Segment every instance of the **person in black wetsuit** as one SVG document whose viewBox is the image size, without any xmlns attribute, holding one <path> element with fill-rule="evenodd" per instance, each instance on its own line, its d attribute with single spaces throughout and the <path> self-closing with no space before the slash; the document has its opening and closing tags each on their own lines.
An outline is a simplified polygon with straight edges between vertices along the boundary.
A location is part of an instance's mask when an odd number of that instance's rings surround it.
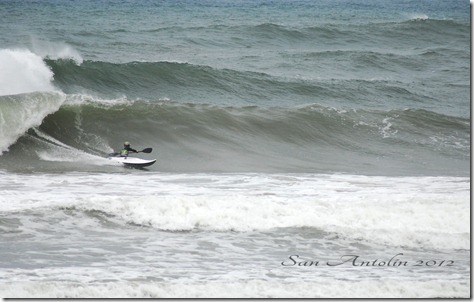
<svg viewBox="0 0 474 302">
<path fill-rule="evenodd" d="M 124 144 L 124 148 L 122 150 L 120 154 L 120 156 L 125 157 L 126 157 L 129 155 L 129 151 L 130 152 L 138 153 L 138 151 L 132 148 L 131 147 L 129 142 L 125 142 Z"/>
</svg>

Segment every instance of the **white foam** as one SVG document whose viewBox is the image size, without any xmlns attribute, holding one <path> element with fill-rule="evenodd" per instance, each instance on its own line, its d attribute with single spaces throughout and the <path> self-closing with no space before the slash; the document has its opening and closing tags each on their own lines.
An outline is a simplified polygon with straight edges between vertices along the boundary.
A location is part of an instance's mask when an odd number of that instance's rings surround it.
<svg viewBox="0 0 474 302">
<path fill-rule="evenodd" d="M 294 200 L 272 196 L 245 196 L 228 194 L 228 196 L 169 196 L 159 197 L 153 196 L 139 197 L 132 200 L 120 197 L 94 197 L 76 207 L 85 210 L 97 210 L 114 215 L 119 223 L 125 222 L 149 226 L 164 230 L 187 230 L 248 231 L 287 227 L 312 227 L 338 234 L 343 237 L 392 246 L 450 248 L 469 249 L 469 213 L 462 205 L 463 199 L 426 199 L 409 198 L 405 201 L 397 202 L 388 198 L 389 203 L 359 196 L 360 200 L 337 201 L 333 200 Z"/>
<path fill-rule="evenodd" d="M 57 146 L 56 147 L 52 147 L 47 151 L 38 151 L 36 152 L 38 156 L 41 160 L 47 161 L 58 162 L 72 162 L 81 163 L 81 162 L 94 165 L 111 165 L 110 161 L 105 158 L 87 153 L 77 149 L 71 148 L 65 148 Z"/>
<path fill-rule="evenodd" d="M 323 279 L 313 282 L 299 281 L 274 281 L 256 280 L 225 282 L 169 283 L 161 282 L 137 282 L 82 283 L 64 282 L 12 282 L 0 284 L 0 296 L 11 298 L 470 298 L 470 292 L 469 279 L 465 282 L 438 280 L 427 281 L 407 280 L 401 280 L 388 278 L 383 280 L 345 281 L 334 281 Z"/>
<path fill-rule="evenodd" d="M 43 141 L 47 143 L 48 150 L 36 151 L 36 152 L 40 159 L 47 161 L 64 162 L 87 162 L 88 164 L 99 165 L 110 165 L 110 161 L 103 157 L 91 154 L 81 150 L 72 147 L 67 145 L 44 133 L 38 129 L 33 129 L 36 133 Z"/>
<path fill-rule="evenodd" d="M 0 49 L 0 95 L 10 95 L 40 91 L 54 91 L 55 89 L 51 82 L 53 78 L 53 73 L 43 61 L 42 57 L 26 49 Z"/>
<path fill-rule="evenodd" d="M 82 211 L 96 210 L 111 214 L 116 223 L 123 224 L 129 223 L 148 226 L 163 230 L 249 231 L 289 227 L 310 227 L 337 234 L 341 237 L 377 245 L 450 249 L 470 249 L 469 179 L 448 177 L 371 177 L 348 175 L 276 175 L 256 174 L 214 175 L 210 174 L 194 175 L 133 174 L 129 175 L 105 174 L 79 176 L 75 174 L 56 176 L 52 175 L 28 177 L 24 176 L 14 181 L 24 183 L 27 189 L 18 194 L 15 190 L 4 190 L 0 199 L 0 206 L 4 211 L 26 209 L 33 207 L 47 206 L 53 211 L 62 206 L 73 207 Z M 45 190 L 57 178 L 67 182 L 51 191 Z M 38 191 L 44 203 L 30 203 L 32 199 L 38 199 Z M 0 186 L 6 181 L 7 176 L 0 180 Z"/>
<path fill-rule="evenodd" d="M 134 101 L 126 98 L 126 96 L 122 96 L 121 98 L 110 99 L 98 98 L 91 95 L 85 94 L 69 94 L 65 103 L 65 105 L 70 106 L 75 106 L 88 105 L 95 106 L 101 108 L 109 108 L 115 106 L 129 106 L 134 104 Z"/>
<path fill-rule="evenodd" d="M 410 20 L 428 20 L 429 18 L 429 16 L 425 14 L 421 13 L 415 13 L 413 14 L 412 14 L 408 16 Z"/>
<path fill-rule="evenodd" d="M 382 124 L 383 122 L 383 127 L 380 128 L 380 133 L 382 134 L 383 138 L 387 138 L 392 136 L 396 134 L 399 131 L 395 129 L 392 129 L 393 124 L 392 126 L 391 120 L 393 120 L 393 117 L 387 117 L 383 119 Z M 396 117 L 398 117 L 397 115 Z"/>
</svg>

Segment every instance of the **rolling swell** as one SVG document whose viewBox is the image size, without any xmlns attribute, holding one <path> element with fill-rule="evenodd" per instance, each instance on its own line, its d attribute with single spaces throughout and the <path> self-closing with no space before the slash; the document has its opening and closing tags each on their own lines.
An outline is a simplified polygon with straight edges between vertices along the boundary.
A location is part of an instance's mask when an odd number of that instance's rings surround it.
<svg viewBox="0 0 474 302">
<path fill-rule="evenodd" d="M 123 140 L 130 140 L 136 148 L 153 147 L 155 151 L 152 156 L 158 158 L 158 165 L 152 169 L 176 172 L 337 172 L 376 174 L 417 174 L 419 170 L 429 174 L 468 174 L 468 168 L 464 164 L 469 155 L 469 120 L 417 109 L 384 111 L 380 110 L 340 110 L 319 105 L 313 105 L 296 108 L 266 108 L 254 106 L 238 107 L 196 104 L 184 104 L 167 101 L 158 102 L 119 100 L 109 103 L 82 96 L 80 101 L 70 96 L 67 102 L 56 112 L 46 117 L 36 131 L 30 131 L 12 148 L 13 152 L 0 158 L 7 161 L 9 156 L 20 157 L 37 157 L 38 153 L 47 155 L 39 158 L 49 160 L 60 152 L 70 153 L 71 149 L 100 156 L 120 147 Z"/>
<path fill-rule="evenodd" d="M 236 96 L 244 97 L 253 93 L 259 95 L 256 91 L 263 86 L 272 84 L 268 76 L 254 73 L 241 73 L 230 70 L 217 70 L 207 66 L 201 66 L 184 63 L 166 62 L 133 62 L 121 64 L 102 62 L 86 61 L 80 65 L 68 60 L 46 60 L 54 72 L 55 84 L 68 93 L 74 93 L 86 90 L 94 93 L 113 97 L 125 94 L 133 98 L 141 98 L 154 99 L 158 96 L 165 97 L 170 94 L 178 98 L 185 98 L 188 94 L 186 90 L 193 89 L 196 95 L 203 96 L 211 91 L 211 96 L 223 98 L 224 94 L 232 93 Z M 237 93 L 237 86 L 248 84 L 253 92 L 246 94 Z"/>
<path fill-rule="evenodd" d="M 253 105 L 273 107 L 283 104 L 290 106 L 317 103 L 328 107 L 337 102 L 350 102 L 353 108 L 381 107 L 385 109 L 394 108 L 413 108 L 414 101 L 422 109 L 433 110 L 437 105 L 446 102 L 440 96 L 452 97 L 457 102 L 468 96 L 468 82 L 444 83 L 435 79 L 431 80 L 419 89 L 414 88 L 412 82 L 424 79 L 425 74 L 431 72 L 427 66 L 432 66 L 434 60 L 449 60 L 449 53 L 445 55 L 443 50 L 432 49 L 437 58 L 426 56 L 426 50 L 414 55 L 405 55 L 367 51 L 326 51 L 287 55 L 287 59 L 299 61 L 313 60 L 318 62 L 318 68 L 341 70 L 341 75 L 327 78 L 306 78 L 277 76 L 259 72 L 216 68 L 185 63 L 167 62 L 143 62 L 115 63 L 95 61 L 85 61 L 78 66 L 73 60 L 45 60 L 54 73 L 54 84 L 67 94 L 86 93 L 104 98 L 121 98 L 153 100 L 165 98 L 194 103 L 213 103 L 223 105 Z M 461 90 L 449 84 L 460 84 L 467 87 Z M 351 78 L 345 75 L 344 69 L 353 71 Z M 409 70 L 415 75 L 407 75 Z M 317 60 L 324 57 L 321 63 Z M 367 73 L 372 74 L 369 79 Z"/>
<path fill-rule="evenodd" d="M 356 46 L 358 42 L 362 44 L 377 42 L 384 42 L 392 44 L 394 40 L 401 44 L 393 45 L 395 47 L 402 45 L 411 45 L 415 41 L 429 41 L 432 43 L 438 43 L 435 41 L 445 41 L 448 36 L 451 39 L 462 39 L 466 38 L 465 33 L 469 23 L 462 23 L 451 20 L 424 19 L 416 18 L 400 22 L 386 22 L 372 23 L 350 24 L 333 24 L 317 25 L 312 27 L 308 27 L 300 30 L 309 38 L 318 39 L 318 41 L 323 41 L 330 45 L 334 43 L 352 41 Z M 325 40 L 333 39 L 333 43 Z"/>
</svg>

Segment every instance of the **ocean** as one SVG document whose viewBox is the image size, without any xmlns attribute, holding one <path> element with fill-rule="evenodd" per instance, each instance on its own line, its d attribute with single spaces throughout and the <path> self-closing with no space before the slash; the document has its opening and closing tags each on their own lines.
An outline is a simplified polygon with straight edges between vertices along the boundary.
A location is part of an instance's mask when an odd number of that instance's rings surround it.
<svg viewBox="0 0 474 302">
<path fill-rule="evenodd" d="M 470 6 L 468 1 L 350 0 L 170 0 L 0 1 L 0 297 L 9 298 L 413 298 L 470 298 Z M 157 162 L 144 169 L 127 168 L 107 159 L 108 153 L 120 151 L 125 140 L 138 150 L 153 148 L 153 153 L 134 155 Z"/>
</svg>

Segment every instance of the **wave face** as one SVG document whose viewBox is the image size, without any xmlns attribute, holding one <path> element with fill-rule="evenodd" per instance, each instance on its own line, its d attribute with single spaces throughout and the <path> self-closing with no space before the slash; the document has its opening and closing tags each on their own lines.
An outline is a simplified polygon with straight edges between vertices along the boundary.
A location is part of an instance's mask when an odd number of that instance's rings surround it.
<svg viewBox="0 0 474 302">
<path fill-rule="evenodd" d="M 43 160 L 56 161 L 69 161 L 71 151 L 83 153 L 82 161 L 89 162 L 92 155 L 101 156 L 119 147 L 124 139 L 130 140 L 136 148 L 153 147 L 157 154 L 159 171 L 199 172 L 216 171 L 227 172 L 357 172 L 391 174 L 445 173 L 454 174 L 469 170 L 464 164 L 469 158 L 469 119 L 453 117 L 419 109 L 395 110 L 339 110 L 318 105 L 311 105 L 298 108 L 225 107 L 216 105 L 186 104 L 163 100 L 154 102 L 122 100 L 101 101 L 82 95 L 70 95 L 60 109 L 47 116 L 39 126 L 30 131 L 11 147 L 12 151 L 1 158 L 7 166 L 10 160 L 25 162 L 37 160 L 38 153 Z"/>
</svg>

